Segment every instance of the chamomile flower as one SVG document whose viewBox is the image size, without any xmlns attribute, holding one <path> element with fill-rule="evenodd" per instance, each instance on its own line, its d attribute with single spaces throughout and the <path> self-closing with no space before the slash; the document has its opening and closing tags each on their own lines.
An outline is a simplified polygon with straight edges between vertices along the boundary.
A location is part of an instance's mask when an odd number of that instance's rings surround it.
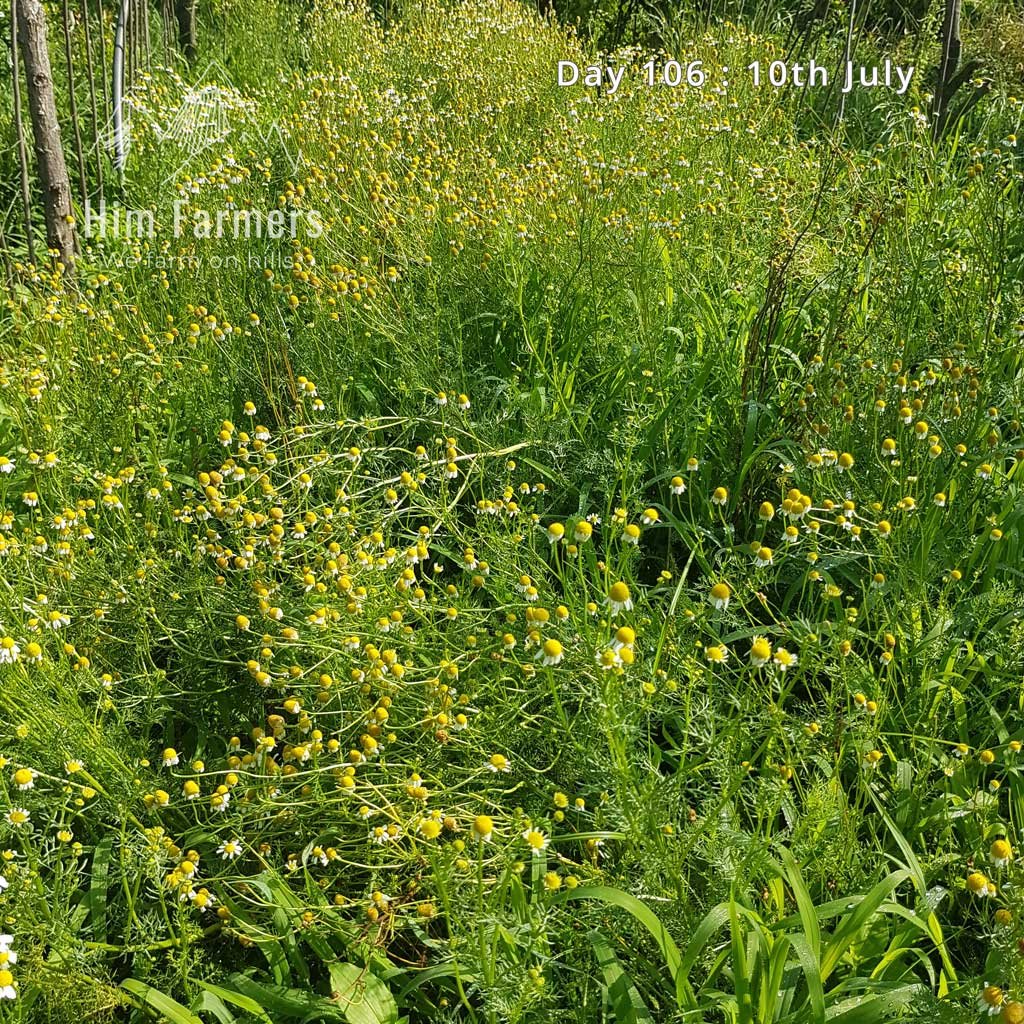
<svg viewBox="0 0 1024 1024">
<path fill-rule="evenodd" d="M 190 898 L 192 905 L 202 912 L 207 912 L 215 905 L 216 899 L 210 891 L 204 887 L 190 894 Z"/>
<path fill-rule="evenodd" d="M 616 652 L 620 651 L 625 648 L 632 648 L 636 640 L 636 633 L 630 626 L 622 626 L 617 629 L 612 646 L 612 650 Z"/>
<path fill-rule="evenodd" d="M 218 847 L 216 851 L 221 859 L 230 861 L 234 860 L 242 854 L 243 848 L 241 841 L 237 839 L 224 840 Z"/>
<path fill-rule="evenodd" d="M 785 671 L 798 665 L 798 655 L 790 652 L 785 647 L 780 647 L 775 650 L 773 657 L 773 664 L 781 671 Z"/>
<path fill-rule="evenodd" d="M 705 649 L 705 659 L 712 665 L 722 664 L 728 659 L 728 650 L 726 645 L 708 645 Z"/>
<path fill-rule="evenodd" d="M 1002 1024 L 1024 1024 L 1024 1003 L 1017 1001 L 1008 1001 L 1003 1005 L 1000 1020 Z"/>
<path fill-rule="evenodd" d="M 863 756 L 862 761 L 865 768 L 872 770 L 876 769 L 881 762 L 884 756 L 882 752 L 876 749 L 868 750 Z"/>
<path fill-rule="evenodd" d="M 709 599 L 713 607 L 717 610 L 725 610 L 728 606 L 732 593 L 731 588 L 724 582 L 718 582 L 712 586 L 709 592 Z"/>
<path fill-rule="evenodd" d="M 1008 866 L 1013 856 L 1012 848 L 1009 842 L 1004 838 L 999 838 L 994 841 L 990 848 L 990 858 L 993 864 L 997 868 L 1004 868 Z"/>
<path fill-rule="evenodd" d="M 18 660 L 21 650 L 15 639 L 9 636 L 4 636 L 0 638 L 0 664 L 13 664 Z"/>
<path fill-rule="evenodd" d="M 522 837 L 530 848 L 533 855 L 538 856 L 546 849 L 549 844 L 549 838 L 542 832 L 533 828 L 528 828 L 522 833 Z"/>
<path fill-rule="evenodd" d="M 980 1009 L 990 1015 L 995 1015 L 1001 1011 L 1005 1002 L 1005 997 L 1001 988 L 986 983 L 978 998 L 978 1004 Z"/>
<path fill-rule="evenodd" d="M 564 650 L 563 646 L 557 639 L 549 638 L 543 642 L 537 657 L 546 666 L 554 666 L 559 664 L 564 658 Z"/>
<path fill-rule="evenodd" d="M 574 532 L 574 540 L 578 543 L 583 543 L 587 541 L 592 537 L 593 531 L 593 526 L 588 520 L 581 520 L 575 525 Z"/>
<path fill-rule="evenodd" d="M 43 623 L 46 628 L 57 631 L 71 624 L 71 619 L 69 615 L 56 609 L 51 609 L 44 617 Z"/>
<path fill-rule="evenodd" d="M 497 753 L 490 756 L 486 764 L 486 769 L 493 773 L 510 773 L 512 769 L 509 759 L 504 755 Z"/>
<path fill-rule="evenodd" d="M 967 875 L 966 884 L 967 889 L 971 894 L 980 898 L 994 897 L 997 892 L 994 885 L 983 872 L 975 871 Z"/>
<path fill-rule="evenodd" d="M 5 820 L 12 826 L 16 828 L 29 827 L 31 824 L 31 815 L 25 808 L 17 807 L 12 807 L 4 816 Z"/>
<path fill-rule="evenodd" d="M 433 818 L 427 818 L 419 824 L 419 831 L 422 836 L 429 841 L 436 840 L 441 833 L 443 827 L 442 823 Z"/>
<path fill-rule="evenodd" d="M 767 664 L 771 660 L 772 654 L 772 647 L 769 641 L 763 637 L 754 637 L 751 643 L 749 658 L 751 663 L 754 667 L 761 667 Z"/>
<path fill-rule="evenodd" d="M 622 581 L 618 581 L 611 586 L 607 595 L 606 602 L 613 615 L 619 614 L 620 612 L 633 610 L 633 603 L 630 590 L 627 584 Z"/>
</svg>

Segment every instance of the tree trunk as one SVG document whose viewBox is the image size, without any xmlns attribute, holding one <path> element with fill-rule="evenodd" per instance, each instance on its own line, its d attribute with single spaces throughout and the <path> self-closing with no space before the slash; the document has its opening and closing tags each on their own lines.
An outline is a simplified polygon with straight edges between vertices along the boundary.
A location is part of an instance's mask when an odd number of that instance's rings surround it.
<svg viewBox="0 0 1024 1024">
<path fill-rule="evenodd" d="M 178 40 L 181 50 L 190 62 L 195 59 L 197 46 L 195 7 L 196 0 L 174 0 L 174 11 L 178 26 Z"/>
<path fill-rule="evenodd" d="M 18 37 L 24 65 L 35 152 L 44 198 L 48 245 L 56 252 L 67 273 L 73 273 L 76 242 L 71 201 L 71 188 L 63 151 L 57 114 L 47 42 L 45 17 L 41 0 L 16 0 Z"/>
</svg>

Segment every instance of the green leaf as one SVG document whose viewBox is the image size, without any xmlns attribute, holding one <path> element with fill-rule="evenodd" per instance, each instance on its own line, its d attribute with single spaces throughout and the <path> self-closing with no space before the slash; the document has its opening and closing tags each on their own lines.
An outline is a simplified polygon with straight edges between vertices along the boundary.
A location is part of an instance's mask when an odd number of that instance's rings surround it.
<svg viewBox="0 0 1024 1024">
<path fill-rule="evenodd" d="M 98 842 L 95 848 L 91 869 L 89 891 L 85 898 L 88 904 L 91 928 L 94 940 L 98 942 L 108 942 L 106 909 L 110 867 L 112 858 L 113 836 L 107 836 Z"/>
<path fill-rule="evenodd" d="M 458 977 L 464 982 L 475 983 L 477 975 L 459 970 L 456 964 L 446 963 L 448 964 L 440 964 L 415 972 L 411 980 L 404 985 L 398 992 L 398 1001 L 404 1003 L 407 997 L 413 993 L 421 986 L 436 978 L 443 977 Z"/>
<path fill-rule="evenodd" d="M 646 1022 L 654 1023 L 650 1013 L 634 983 L 625 970 L 605 936 L 596 931 L 590 933 L 589 938 L 605 981 L 608 997 L 618 1024 L 642 1024 Z"/>
<path fill-rule="evenodd" d="M 229 1003 L 244 1011 L 248 1014 L 256 1017 L 264 1024 L 273 1024 L 272 1020 L 260 1004 L 255 1000 L 239 993 L 208 982 L 198 981 L 196 982 L 211 995 L 221 1001 Z"/>
<path fill-rule="evenodd" d="M 768 969 L 762 971 L 759 1010 L 761 1020 L 775 1020 L 779 1003 L 787 993 L 784 981 L 789 963 L 789 953 L 792 946 L 789 937 L 783 934 L 776 937 L 772 945 L 768 960 Z"/>
<path fill-rule="evenodd" d="M 904 881 L 910 877 L 910 872 L 905 869 L 892 873 L 875 886 L 869 893 L 860 899 L 856 907 L 840 922 L 826 948 L 821 960 L 821 973 L 823 981 L 827 980 L 843 955 L 853 942 L 859 932 L 888 896 Z"/>
<path fill-rule="evenodd" d="M 728 904 L 732 956 L 732 976 L 738 1008 L 738 1024 L 753 1024 L 754 1017 L 750 987 L 750 974 L 743 942 L 743 933 L 740 922 L 739 906 L 733 897 Z"/>
<path fill-rule="evenodd" d="M 927 894 L 927 884 L 923 870 L 908 841 L 886 812 L 872 787 L 868 787 L 868 793 L 877 810 L 906 859 L 904 864 L 921 898 L 925 898 Z M 941 990 L 946 988 L 946 979 L 955 983 L 957 979 L 956 971 L 951 961 L 939 920 L 934 911 L 929 910 L 926 917 L 922 919 L 923 928 L 935 944 L 941 959 L 945 976 L 940 985 Z M 939 995 L 945 995 L 943 990 Z"/>
<path fill-rule="evenodd" d="M 335 1003 L 311 991 L 260 982 L 238 973 L 229 976 L 229 981 L 238 991 L 256 1002 L 277 1022 L 277 1018 L 341 1021 L 345 1020 L 342 1010 Z"/>
<path fill-rule="evenodd" d="M 793 892 L 809 949 L 816 964 L 820 958 L 820 930 L 813 900 L 794 857 L 790 850 L 782 849 L 782 857 L 785 876 Z"/>
<path fill-rule="evenodd" d="M 203 991 L 193 1001 L 191 1009 L 199 1011 L 205 1011 L 211 1014 L 222 1024 L 237 1024 L 237 1018 L 227 1007 L 222 999 L 210 991 Z"/>
<path fill-rule="evenodd" d="M 802 968 L 805 976 L 810 1004 L 813 1012 L 812 1020 L 817 1024 L 822 1024 L 825 1019 L 825 1006 L 820 963 L 813 947 L 806 937 L 804 933 L 796 933 L 788 936 Z"/>
<path fill-rule="evenodd" d="M 702 920 L 694 932 L 682 958 L 681 967 L 686 974 L 692 969 L 697 959 L 712 936 L 729 922 L 730 910 L 728 903 L 722 903 L 713 908 Z"/>
<path fill-rule="evenodd" d="M 395 1024 L 398 1019 L 398 1010 L 396 1002 L 386 984 L 366 969 L 347 963 L 333 963 L 329 968 L 333 998 L 341 1008 L 349 1024 Z"/>
<path fill-rule="evenodd" d="M 621 890 L 606 886 L 587 886 L 557 894 L 552 903 L 583 899 L 593 899 L 625 909 L 650 932 L 656 942 L 675 985 L 677 1001 L 680 1007 L 694 1011 L 698 1009 L 697 1001 L 682 966 L 682 959 L 678 946 L 658 917 L 639 899 Z"/>
<path fill-rule="evenodd" d="M 869 996 L 859 995 L 835 1004 L 829 1008 L 826 1017 L 829 1024 L 885 1024 L 901 1016 L 901 1012 L 917 997 L 926 990 L 924 986 L 917 984 L 901 984 L 893 989 Z"/>
<path fill-rule="evenodd" d="M 202 1020 L 175 1000 L 151 986 L 135 979 L 126 979 L 120 985 L 133 999 L 136 1005 L 149 1009 L 170 1024 L 203 1024 Z"/>
</svg>

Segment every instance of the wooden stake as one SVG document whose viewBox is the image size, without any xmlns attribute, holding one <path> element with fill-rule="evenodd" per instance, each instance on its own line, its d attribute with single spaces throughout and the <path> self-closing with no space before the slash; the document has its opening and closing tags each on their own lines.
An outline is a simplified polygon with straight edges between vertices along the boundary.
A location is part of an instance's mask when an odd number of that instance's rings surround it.
<svg viewBox="0 0 1024 1024">
<path fill-rule="evenodd" d="M 35 156 L 43 194 L 48 246 L 56 252 L 66 274 L 73 274 L 76 244 L 71 202 L 71 188 L 63 151 L 48 48 L 45 15 L 41 0 L 15 0 L 18 37 L 25 68 L 29 110 L 32 125 Z"/>
<path fill-rule="evenodd" d="M 11 56 L 13 83 L 14 119 L 17 140 L 24 225 L 29 262 L 35 265 L 36 259 L 31 216 L 31 194 L 26 142 L 22 117 L 22 110 L 20 76 L 20 65 L 17 41 L 17 0 L 11 0 Z"/>
</svg>

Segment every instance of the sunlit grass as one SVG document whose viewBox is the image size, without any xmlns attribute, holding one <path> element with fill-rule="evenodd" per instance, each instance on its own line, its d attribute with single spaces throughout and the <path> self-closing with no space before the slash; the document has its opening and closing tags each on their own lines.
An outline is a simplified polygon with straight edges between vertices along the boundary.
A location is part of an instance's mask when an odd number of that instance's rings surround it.
<svg viewBox="0 0 1024 1024">
<path fill-rule="evenodd" d="M 791 1021 L 973 1020 L 991 1007 L 1009 1023 L 1023 1019 L 1016 855 L 1024 812 L 1021 766 L 1021 313 L 1017 102 L 993 95 L 966 138 L 934 149 L 915 104 L 854 108 L 879 143 L 861 147 L 738 79 L 726 90 L 651 91 L 632 82 L 612 103 L 553 86 L 553 63 L 583 45 L 509 2 L 414 10 L 388 33 L 350 5 L 319 5 L 287 48 L 301 67 L 255 47 L 261 24 L 293 17 L 265 3 L 228 5 L 235 29 L 209 45 L 243 116 L 229 141 L 161 185 L 178 158 L 146 124 L 168 121 L 189 84 L 157 68 L 142 94 L 125 196 L 156 211 L 157 239 L 94 238 L 84 246 L 77 295 L 28 267 L 0 314 L 0 906 L 0 1021 L 141 1020 Z M 173 236 L 174 200 L 200 208 L 317 212 L 326 230 L 279 242 Z M 730 25 L 693 40 L 709 64 L 740 65 L 780 44 Z"/>
</svg>

